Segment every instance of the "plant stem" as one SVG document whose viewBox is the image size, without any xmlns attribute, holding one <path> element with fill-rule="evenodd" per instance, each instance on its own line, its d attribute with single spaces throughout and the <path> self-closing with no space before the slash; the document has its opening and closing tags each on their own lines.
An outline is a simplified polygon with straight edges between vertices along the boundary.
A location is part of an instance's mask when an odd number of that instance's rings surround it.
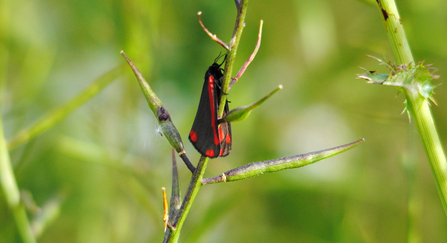
<svg viewBox="0 0 447 243">
<path fill-rule="evenodd" d="M 223 84 L 223 93 L 221 97 L 218 114 L 220 118 L 222 117 L 225 105 L 227 95 L 232 77 L 232 72 L 237 52 L 238 47 L 244 27 L 244 23 L 247 11 L 248 5 L 248 0 L 242 0 L 238 7 L 237 19 L 236 20 L 235 27 L 232 39 L 230 42 L 230 46 L 231 50 L 227 58 L 224 70 Z"/>
<path fill-rule="evenodd" d="M 8 206 L 12 214 L 19 232 L 21 238 L 23 242 L 28 243 L 32 243 L 36 242 L 35 238 L 32 232 L 26 212 L 24 206 L 20 201 L 20 194 L 18 186 L 16 182 L 9 155 L 6 141 L 4 137 L 3 126 L 1 116 L 0 118 L 0 185 L 2 190 Z"/>
<path fill-rule="evenodd" d="M 182 206 L 178 215 L 174 222 L 175 230 L 173 231 L 167 229 L 163 242 L 173 243 L 177 242 L 184 222 L 187 216 L 196 196 L 202 185 L 201 181 L 203 177 L 209 158 L 204 156 L 202 156 L 192 178 L 185 197 L 183 201 Z"/>
<path fill-rule="evenodd" d="M 164 241 L 162 242 L 177 242 L 184 222 L 185 221 L 192 204 L 202 184 L 201 183 L 209 158 L 204 156 L 202 156 L 192 178 L 186 195 L 182 204 L 182 206 L 174 224 L 175 230 L 168 229 L 165 234 Z M 230 42 L 230 47 L 231 49 L 228 56 L 224 70 L 224 77 L 223 94 L 220 101 L 219 112 L 218 110 L 219 117 L 222 117 L 226 100 L 226 93 L 228 92 L 231 79 L 232 71 L 237 51 L 244 25 L 244 22 L 248 5 L 248 0 L 243 0 L 239 5 L 236 1 L 237 9 L 237 18 L 234 31 L 233 36 Z"/>
<path fill-rule="evenodd" d="M 447 164 L 444 151 L 441 144 L 431 112 L 427 98 L 420 102 L 414 102 L 415 98 L 412 99 L 406 98 L 409 103 L 408 107 L 414 119 L 423 143 L 424 149 L 428 158 L 431 168 L 437 187 L 444 210 L 447 216 Z M 409 97 L 412 93 L 407 92 L 406 96 Z"/>
<path fill-rule="evenodd" d="M 447 214 L 447 164 L 445 154 L 441 145 L 430 109 L 428 100 L 422 97 L 417 90 L 403 89 L 406 98 L 407 108 L 414 119 L 417 127 L 434 176 L 440 197 L 446 214 Z M 397 63 L 402 64 L 415 63 L 409 46 L 404 31 L 394 0 L 377 0 L 382 15 L 389 39 L 392 45 L 394 55 Z"/>
<path fill-rule="evenodd" d="M 405 64 L 414 63 L 414 61 L 411 50 L 408 43 L 403 27 L 401 23 L 401 19 L 397 10 L 394 0 L 378 0 L 379 7 L 381 11 L 388 37 L 390 41 L 396 62 L 400 64 L 405 63 Z"/>
</svg>

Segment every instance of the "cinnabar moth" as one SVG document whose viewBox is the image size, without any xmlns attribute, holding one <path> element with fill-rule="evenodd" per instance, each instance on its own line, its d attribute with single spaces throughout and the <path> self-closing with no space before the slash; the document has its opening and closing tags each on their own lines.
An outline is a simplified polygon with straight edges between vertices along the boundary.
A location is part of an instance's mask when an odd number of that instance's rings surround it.
<svg viewBox="0 0 447 243">
<path fill-rule="evenodd" d="M 232 140 L 230 123 L 219 123 L 218 112 L 219 104 L 222 93 L 223 79 L 223 72 L 221 65 L 225 62 L 226 56 L 223 62 L 220 64 L 216 63 L 221 56 L 218 56 L 206 72 L 205 76 L 205 80 L 202 91 L 199 105 L 193 125 L 189 135 L 189 139 L 198 152 L 203 155 L 211 158 L 227 156 L 230 152 L 232 147 L 231 140 Z M 229 112 L 228 101 L 226 101 L 224 109 L 223 118 Z"/>
</svg>

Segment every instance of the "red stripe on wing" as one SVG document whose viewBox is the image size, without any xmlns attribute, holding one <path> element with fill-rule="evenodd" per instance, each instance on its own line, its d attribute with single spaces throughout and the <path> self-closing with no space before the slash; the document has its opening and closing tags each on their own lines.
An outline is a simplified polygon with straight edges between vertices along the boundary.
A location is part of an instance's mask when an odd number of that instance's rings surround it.
<svg viewBox="0 0 447 243">
<path fill-rule="evenodd" d="M 208 91 L 210 103 L 210 106 L 211 114 L 215 114 L 216 113 L 215 100 L 218 97 L 214 97 L 214 91 L 215 93 L 214 86 L 214 77 L 215 76 L 211 75 L 208 80 Z M 216 146 L 220 144 L 219 143 L 218 135 L 216 132 L 217 128 L 216 130 L 217 121 L 216 123 L 216 117 L 212 115 L 211 118 L 211 126 L 213 127 L 214 143 Z"/>
</svg>

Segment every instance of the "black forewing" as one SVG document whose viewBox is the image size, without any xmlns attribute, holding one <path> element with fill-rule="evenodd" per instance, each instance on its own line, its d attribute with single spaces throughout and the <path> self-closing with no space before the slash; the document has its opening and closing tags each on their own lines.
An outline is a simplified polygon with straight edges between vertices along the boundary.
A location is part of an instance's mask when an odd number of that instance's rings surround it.
<svg viewBox="0 0 447 243">
<path fill-rule="evenodd" d="M 218 157 L 220 153 L 220 143 L 215 144 L 215 135 L 219 140 L 218 125 L 218 109 L 221 93 L 221 88 L 223 75 L 219 64 L 213 62 L 213 65 L 209 67 L 205 75 L 205 81 L 203 87 L 198 109 L 190 134 L 189 139 L 198 152 L 209 157 Z M 212 101 L 209 92 L 209 81 L 212 75 L 214 79 L 212 91 L 213 96 Z M 210 150 L 214 151 L 214 156 L 208 156 L 206 152 Z M 193 132 L 194 132 L 198 141 L 194 141 L 191 137 Z"/>
</svg>

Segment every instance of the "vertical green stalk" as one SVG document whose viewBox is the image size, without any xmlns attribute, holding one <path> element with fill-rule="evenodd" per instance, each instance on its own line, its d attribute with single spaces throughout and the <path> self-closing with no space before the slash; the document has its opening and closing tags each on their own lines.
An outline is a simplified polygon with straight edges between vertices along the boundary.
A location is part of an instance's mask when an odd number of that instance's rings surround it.
<svg viewBox="0 0 447 243">
<path fill-rule="evenodd" d="M 430 109 L 428 100 L 422 96 L 417 90 L 404 88 L 403 91 L 406 97 L 407 108 L 415 122 L 422 140 L 423 145 L 429 161 L 443 206 L 447 215 L 447 164 L 444 151 L 441 145 Z M 407 40 L 405 34 L 394 0 L 377 0 L 389 39 L 392 45 L 394 55 L 397 63 L 402 64 L 406 64 L 415 63 Z"/>
<path fill-rule="evenodd" d="M 20 201 L 20 193 L 16 181 L 10 160 L 6 141 L 4 137 L 3 126 L 1 116 L 0 118 L 0 183 L 1 189 L 4 195 L 7 204 L 12 214 L 21 237 L 23 242 L 28 243 L 32 243 L 36 242 L 35 238 L 32 232 L 24 206 Z"/>
<path fill-rule="evenodd" d="M 164 242 L 173 243 L 177 242 L 184 222 L 187 216 L 197 194 L 201 187 L 202 183 L 201 181 L 203 177 L 209 158 L 204 156 L 202 156 L 196 169 L 191 180 L 189 187 L 177 218 L 174 222 L 175 224 L 175 230 L 172 231 L 170 230 L 166 232 Z"/>
<path fill-rule="evenodd" d="M 178 217 L 175 221 L 175 229 L 167 231 L 164 238 L 164 242 L 171 242 L 169 243 L 177 242 L 184 222 L 185 221 L 190 208 L 202 184 L 201 183 L 209 158 L 202 156 L 196 169 L 179 213 Z M 219 109 L 220 118 L 223 114 L 226 98 L 226 94 L 228 91 L 231 80 L 233 66 L 244 25 L 244 23 L 248 5 L 248 0 L 242 0 L 237 10 L 237 17 L 234 32 L 230 44 L 231 49 L 227 58 L 224 73 L 224 85 L 223 90 L 224 92 L 221 98 Z"/>
<path fill-rule="evenodd" d="M 202 156 L 192 178 L 177 219 L 174 221 L 175 225 L 173 230 L 169 229 L 166 233 L 163 242 L 173 243 L 177 242 L 184 222 L 195 198 L 202 185 L 201 179 L 202 180 L 209 158 L 204 156 Z M 244 23 L 248 5 L 248 0 L 241 0 L 241 4 L 237 6 L 237 16 L 233 36 L 230 42 L 231 49 L 227 58 L 224 70 L 224 81 L 223 94 L 220 101 L 219 112 L 219 116 L 220 118 L 223 114 L 226 98 L 226 94 L 228 91 L 231 80 L 233 66 L 244 25 Z"/>
<path fill-rule="evenodd" d="M 229 87 L 232 77 L 232 72 L 237 52 L 238 47 L 242 34 L 244 26 L 244 23 L 248 7 L 248 0 L 241 0 L 240 6 L 238 8 L 237 17 L 234 30 L 233 36 L 230 42 L 230 47 L 231 49 L 227 58 L 224 70 L 223 84 L 224 82 L 223 90 L 223 94 L 221 97 L 218 114 L 220 118 L 223 114 L 226 100 L 226 93 L 228 93 Z"/>
<path fill-rule="evenodd" d="M 413 93 L 409 92 L 405 92 L 407 97 L 408 106 L 407 107 L 414 118 L 419 133 L 421 137 L 424 148 L 430 164 L 431 168 L 444 209 L 444 210 L 447 215 L 447 164 L 444 151 L 439 138 L 429 106 L 428 100 L 417 97 L 412 97 Z"/>
<path fill-rule="evenodd" d="M 404 64 L 402 63 L 408 64 L 414 61 L 411 50 L 408 43 L 403 27 L 401 23 L 401 19 L 397 10 L 394 0 L 380 0 L 376 2 L 378 2 L 384 22 L 388 37 L 392 46 L 392 49 L 397 63 Z"/>
</svg>

